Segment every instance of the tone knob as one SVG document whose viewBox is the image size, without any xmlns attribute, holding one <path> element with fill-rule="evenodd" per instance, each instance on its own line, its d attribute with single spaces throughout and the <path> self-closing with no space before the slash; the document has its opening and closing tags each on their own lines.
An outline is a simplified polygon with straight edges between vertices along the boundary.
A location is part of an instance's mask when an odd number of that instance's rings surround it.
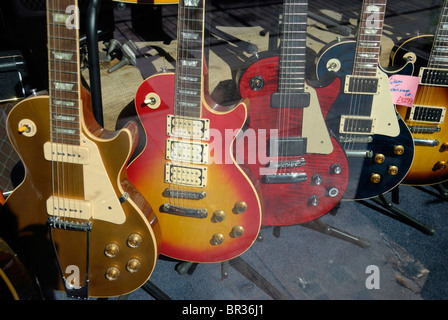
<svg viewBox="0 0 448 320">
<path fill-rule="evenodd" d="M 398 172 L 398 168 L 399 167 L 395 166 L 392 165 L 388 167 L 388 173 L 391 175 L 396 175 Z"/>
<path fill-rule="evenodd" d="M 385 156 L 382 154 L 376 154 L 374 158 L 374 161 L 377 163 L 383 163 L 385 160 Z"/>
<path fill-rule="evenodd" d="M 215 234 L 214 234 L 211 241 L 212 241 L 212 244 L 217 245 L 219 245 L 223 243 L 225 239 L 223 234 L 219 233 Z"/>
<path fill-rule="evenodd" d="M 376 173 L 372 173 L 370 179 L 371 182 L 375 183 L 379 183 L 381 179 L 381 176 L 380 175 Z"/>
<path fill-rule="evenodd" d="M 335 197 L 337 196 L 339 191 L 338 190 L 336 187 L 332 186 L 328 188 L 327 189 L 327 196 L 331 197 Z"/>
<path fill-rule="evenodd" d="M 114 243 L 111 243 L 107 245 L 104 251 L 105 255 L 110 258 L 112 258 L 116 256 L 117 255 L 119 251 L 119 247 L 118 245 Z"/>
<path fill-rule="evenodd" d="M 141 263 L 138 259 L 134 258 L 129 260 L 126 266 L 126 270 L 131 273 L 134 273 L 138 271 L 141 265 Z"/>
<path fill-rule="evenodd" d="M 401 145 L 398 145 L 394 146 L 394 154 L 398 155 L 402 155 L 404 152 L 404 147 Z"/>
<path fill-rule="evenodd" d="M 319 203 L 319 197 L 317 195 L 313 195 L 308 198 L 308 205 L 311 206 L 317 206 Z"/>
<path fill-rule="evenodd" d="M 321 185 L 323 181 L 323 180 L 322 176 L 320 174 L 316 174 L 312 176 L 311 181 L 313 185 Z"/>
<path fill-rule="evenodd" d="M 222 210 L 218 210 L 213 213 L 213 220 L 216 222 L 221 222 L 225 219 L 226 215 L 224 211 Z"/>
<path fill-rule="evenodd" d="M 108 268 L 105 275 L 108 280 L 111 281 L 117 280 L 120 274 L 120 272 L 118 268 L 116 267 L 112 267 Z"/>
<path fill-rule="evenodd" d="M 335 163 L 330 166 L 330 173 L 333 174 L 340 174 L 342 170 L 341 166 L 339 165 L 341 164 Z"/>
<path fill-rule="evenodd" d="M 244 228 L 241 226 L 234 226 L 232 229 L 232 235 L 235 237 L 241 237 L 244 233 Z"/>
<path fill-rule="evenodd" d="M 238 201 L 235 205 L 235 209 L 236 213 L 244 213 L 246 211 L 248 207 L 246 202 L 242 201 Z"/>
<path fill-rule="evenodd" d="M 142 241 L 142 237 L 138 234 L 132 234 L 128 237 L 127 241 L 127 245 L 132 248 L 136 248 L 139 247 Z"/>
<path fill-rule="evenodd" d="M 448 150 L 448 142 L 444 142 L 441 146 L 440 151 L 441 151 L 443 152 Z"/>
<path fill-rule="evenodd" d="M 438 161 L 435 166 L 437 170 L 441 169 L 445 169 L 447 166 L 447 162 L 443 161 Z"/>
</svg>

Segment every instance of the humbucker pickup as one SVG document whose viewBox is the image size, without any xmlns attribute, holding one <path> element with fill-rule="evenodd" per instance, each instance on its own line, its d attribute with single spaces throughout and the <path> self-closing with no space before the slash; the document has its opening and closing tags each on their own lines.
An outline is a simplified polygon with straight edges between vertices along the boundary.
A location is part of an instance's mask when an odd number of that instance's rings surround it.
<svg viewBox="0 0 448 320">
<path fill-rule="evenodd" d="M 375 118 L 368 117 L 354 116 L 341 116 L 341 120 L 339 130 L 340 133 L 361 134 L 371 134 L 374 132 L 375 122 Z"/>
<path fill-rule="evenodd" d="M 177 140 L 167 139 L 166 144 L 166 159 L 184 162 L 203 164 L 208 164 L 208 143 L 203 143 L 188 141 Z"/>
<path fill-rule="evenodd" d="M 166 134 L 171 137 L 184 138 L 200 140 L 210 140 L 210 123 L 209 119 L 202 119 L 168 115 L 167 118 L 166 130 L 167 130 Z"/>
<path fill-rule="evenodd" d="M 411 109 L 409 117 L 410 122 L 411 121 L 426 122 L 431 123 L 443 123 L 446 111 L 446 107 L 423 106 L 414 105 Z"/>
<path fill-rule="evenodd" d="M 200 166 L 180 165 L 168 162 L 165 166 L 165 182 L 174 184 L 181 185 L 196 187 L 205 187 L 207 183 L 207 168 Z"/>
<path fill-rule="evenodd" d="M 300 156 L 306 154 L 307 148 L 307 138 L 303 137 L 295 136 L 291 136 L 289 137 L 272 137 L 268 140 L 267 144 L 267 155 L 272 157 L 279 156 Z M 271 154 L 271 148 L 275 153 L 276 154 Z"/>
<path fill-rule="evenodd" d="M 378 77 L 359 76 L 347 75 L 345 81 L 344 89 L 344 93 L 349 94 L 379 94 L 380 88 L 380 82 Z"/>
<path fill-rule="evenodd" d="M 423 68 L 420 68 L 419 75 L 420 81 L 419 83 L 423 85 L 440 86 L 448 86 L 448 69 Z"/>
</svg>

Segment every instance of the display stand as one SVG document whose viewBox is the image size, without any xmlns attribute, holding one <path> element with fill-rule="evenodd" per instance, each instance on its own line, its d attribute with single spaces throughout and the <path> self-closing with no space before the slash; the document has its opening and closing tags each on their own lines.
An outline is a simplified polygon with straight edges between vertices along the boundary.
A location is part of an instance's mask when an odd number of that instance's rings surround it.
<svg viewBox="0 0 448 320">
<path fill-rule="evenodd" d="M 398 186 L 391 190 L 392 201 L 389 201 L 384 194 L 380 194 L 379 196 L 369 199 L 387 210 L 378 211 L 396 220 L 406 224 L 420 231 L 425 234 L 430 235 L 435 235 L 435 228 L 416 219 L 407 213 L 393 205 L 393 202 L 398 203 L 399 191 L 399 186 Z"/>
</svg>

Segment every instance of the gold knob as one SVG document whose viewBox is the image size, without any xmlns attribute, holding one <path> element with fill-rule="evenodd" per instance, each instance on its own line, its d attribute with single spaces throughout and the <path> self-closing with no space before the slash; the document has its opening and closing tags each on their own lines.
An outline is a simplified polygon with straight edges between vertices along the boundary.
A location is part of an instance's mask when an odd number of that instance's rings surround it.
<svg viewBox="0 0 448 320">
<path fill-rule="evenodd" d="M 134 273 L 138 271 L 141 265 L 141 263 L 138 259 L 134 258 L 129 260 L 126 266 L 127 271 L 131 272 L 129 273 Z"/>
<path fill-rule="evenodd" d="M 132 234 L 128 237 L 127 242 L 128 246 L 132 248 L 136 248 L 140 245 L 142 241 L 142 237 L 138 234 Z"/>
<path fill-rule="evenodd" d="M 214 234 L 212 238 L 212 244 L 217 245 L 219 245 L 223 243 L 225 239 L 223 234 L 217 233 L 218 234 Z"/>
<path fill-rule="evenodd" d="M 374 158 L 374 161 L 377 163 L 383 163 L 385 159 L 385 156 L 382 154 L 376 154 Z"/>
<path fill-rule="evenodd" d="M 373 173 L 370 178 L 371 182 L 375 183 L 379 183 L 381 179 L 381 176 L 379 174 L 375 173 Z"/>
<path fill-rule="evenodd" d="M 437 170 L 441 169 L 445 169 L 447 165 L 447 162 L 443 161 L 438 161 L 435 166 Z"/>
<path fill-rule="evenodd" d="M 236 214 L 237 213 L 243 213 L 247 210 L 247 206 L 248 207 L 246 202 L 242 201 L 238 201 L 235 205 Z"/>
<path fill-rule="evenodd" d="M 404 147 L 401 145 L 398 145 L 394 146 L 394 154 L 398 155 L 402 155 L 404 152 Z"/>
<path fill-rule="evenodd" d="M 120 272 L 118 268 L 114 267 L 110 267 L 106 272 L 106 277 L 109 281 L 113 281 L 119 278 Z"/>
<path fill-rule="evenodd" d="M 118 254 L 119 250 L 119 246 L 114 243 L 111 243 L 107 245 L 104 252 L 107 257 L 112 258 L 116 256 Z"/>
<path fill-rule="evenodd" d="M 396 175 L 398 172 L 398 167 L 391 165 L 390 167 L 389 165 L 388 172 L 391 175 Z"/>
<path fill-rule="evenodd" d="M 444 142 L 441 146 L 440 151 L 443 152 L 448 150 L 448 142 Z"/>
<path fill-rule="evenodd" d="M 235 237 L 241 237 L 244 233 L 244 228 L 241 226 L 234 226 L 232 230 L 232 235 Z"/>
<path fill-rule="evenodd" d="M 225 219 L 226 215 L 224 211 L 222 210 L 218 210 L 213 213 L 213 218 L 215 222 L 221 222 Z"/>
</svg>

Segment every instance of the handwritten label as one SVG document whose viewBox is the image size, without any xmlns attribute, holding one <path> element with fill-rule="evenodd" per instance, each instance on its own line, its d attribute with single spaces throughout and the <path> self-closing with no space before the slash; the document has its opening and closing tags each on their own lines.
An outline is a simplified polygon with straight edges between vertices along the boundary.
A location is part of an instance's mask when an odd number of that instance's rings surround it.
<svg viewBox="0 0 448 320">
<path fill-rule="evenodd" d="M 402 75 L 394 75 L 389 78 L 389 83 L 393 101 L 394 104 L 412 107 L 416 92 L 417 92 L 419 82 L 419 78 L 414 76 Z"/>
</svg>

